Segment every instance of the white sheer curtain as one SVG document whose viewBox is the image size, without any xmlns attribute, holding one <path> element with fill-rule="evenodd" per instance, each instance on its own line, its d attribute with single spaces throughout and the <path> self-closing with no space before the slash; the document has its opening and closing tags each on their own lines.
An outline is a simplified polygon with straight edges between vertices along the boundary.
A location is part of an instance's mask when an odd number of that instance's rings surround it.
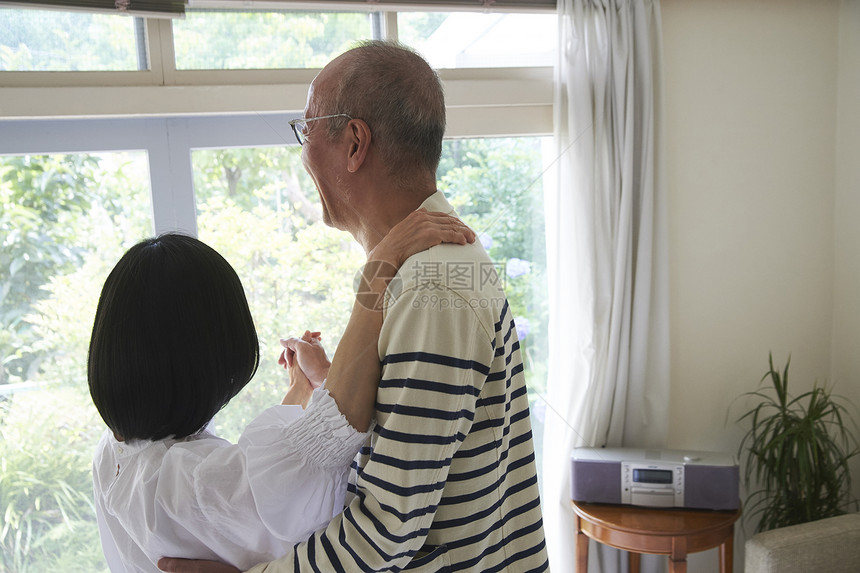
<svg viewBox="0 0 860 573">
<path fill-rule="evenodd" d="M 570 499 L 570 455 L 572 447 L 633 446 L 661 447 L 666 442 L 669 378 L 667 228 L 663 160 L 660 8 L 658 0 L 559 0 L 560 28 L 560 55 L 555 106 L 559 145 L 558 184 L 546 199 L 550 309 L 550 358 L 543 475 L 544 514 L 552 569 L 561 572 L 574 572 L 574 527 Z M 590 571 L 615 571 L 621 559 L 614 551 L 596 550 L 592 542 Z M 643 558 L 643 570 L 656 563 Z"/>
</svg>

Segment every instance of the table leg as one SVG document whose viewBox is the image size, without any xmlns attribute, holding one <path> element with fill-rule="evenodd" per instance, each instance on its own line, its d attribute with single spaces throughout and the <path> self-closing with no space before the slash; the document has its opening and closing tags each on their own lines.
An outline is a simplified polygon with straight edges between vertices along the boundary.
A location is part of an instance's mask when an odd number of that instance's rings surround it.
<svg viewBox="0 0 860 573">
<path fill-rule="evenodd" d="M 719 557 L 720 573 L 733 573 L 733 549 L 734 529 L 734 525 L 732 525 L 729 535 L 725 541 L 720 545 L 719 552 Z"/>
<path fill-rule="evenodd" d="M 629 573 L 640 573 L 640 561 L 641 555 L 638 553 L 630 551 L 628 553 L 629 559 Z"/>
<path fill-rule="evenodd" d="M 687 555 L 687 539 L 683 536 L 676 537 L 673 537 L 671 554 L 669 556 L 669 567 L 670 573 L 687 573 L 687 567 L 686 559 Z"/>
<path fill-rule="evenodd" d="M 587 573 L 588 567 L 588 560 L 589 538 L 581 531 L 581 518 L 577 515 L 575 516 L 576 538 L 576 569 L 577 573 Z"/>
</svg>

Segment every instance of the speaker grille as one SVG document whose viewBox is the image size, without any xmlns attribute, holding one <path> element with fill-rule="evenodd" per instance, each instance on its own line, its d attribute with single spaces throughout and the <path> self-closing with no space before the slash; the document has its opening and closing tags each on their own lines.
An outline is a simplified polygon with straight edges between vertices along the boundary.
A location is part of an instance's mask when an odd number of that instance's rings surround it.
<svg viewBox="0 0 860 573">
<path fill-rule="evenodd" d="M 572 460 L 571 479 L 571 498 L 576 501 L 584 502 L 621 504 L 621 465 L 617 462 L 603 462 Z"/>
<path fill-rule="evenodd" d="M 685 507 L 719 510 L 736 510 L 739 505 L 739 466 L 724 466 L 686 465 L 685 470 L 684 489 Z"/>
</svg>

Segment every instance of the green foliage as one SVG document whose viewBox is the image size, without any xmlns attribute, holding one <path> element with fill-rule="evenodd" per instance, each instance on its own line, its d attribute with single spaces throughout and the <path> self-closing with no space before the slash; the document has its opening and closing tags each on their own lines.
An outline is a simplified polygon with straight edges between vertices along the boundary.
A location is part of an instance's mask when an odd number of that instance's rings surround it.
<svg viewBox="0 0 860 573">
<path fill-rule="evenodd" d="M 772 356 L 769 356 L 769 370 L 760 381 L 769 380 L 770 386 L 743 395 L 761 399 L 758 404 L 739 418 L 739 422 L 746 421 L 750 426 L 739 447 L 739 457 L 745 450 L 745 480 L 748 485 L 754 476 L 759 488 L 750 493 L 746 502 L 749 515 L 758 517 L 756 531 L 762 531 L 839 515 L 849 506 L 857 507 L 857 501 L 852 499 L 849 460 L 860 452 L 857 440 L 852 430 L 856 428 L 840 397 L 832 395 L 826 387 L 815 385 L 811 390 L 793 398 L 788 391 L 789 358 L 782 374 L 774 368 Z"/>
<path fill-rule="evenodd" d="M 33 374 L 43 356 L 34 349 L 33 325 L 26 319 L 35 303 L 46 298 L 49 294 L 41 288 L 52 276 L 68 272 L 81 262 L 82 253 L 76 244 L 74 220 L 83 216 L 91 204 L 95 161 L 91 157 L 71 156 L 19 156 L 0 159 L 0 235 L 4 238 L 0 252 L 0 328 L 0 384 L 9 382 L 10 377 L 25 379 Z"/>
<path fill-rule="evenodd" d="M 349 235 L 329 228 L 320 221 L 308 221 L 293 209 L 278 213 L 261 204 L 245 211 L 230 198 L 217 196 L 200 206 L 198 221 L 201 238 L 222 254 L 236 270 L 243 282 L 259 336 L 261 349 L 261 363 L 255 378 L 215 419 L 218 434 L 235 441 L 245 426 L 265 408 L 279 403 L 288 385 L 286 373 L 277 363 L 281 338 L 301 334 L 306 329 L 322 331 L 325 347 L 332 354 L 349 317 L 354 296 L 351 278 L 363 262 L 363 253 Z M 288 221 L 292 232 L 281 232 L 284 219 Z M 269 197 L 261 197 L 261 202 L 268 203 Z"/>
<path fill-rule="evenodd" d="M 319 68 L 359 40 L 371 38 L 372 30 L 367 12 L 259 12 L 201 11 L 189 10 L 185 19 L 173 21 L 176 60 L 178 69 L 240 69 Z M 19 71 L 113 71 L 138 69 L 137 40 L 134 29 L 134 19 L 122 16 L 74 12 L 4 9 L 0 13 L 0 70 Z"/>
<path fill-rule="evenodd" d="M 450 15 L 449 13 L 433 12 L 403 12 L 398 15 L 398 36 L 400 40 L 407 45 L 412 46 L 417 46 L 428 39 Z"/>
<path fill-rule="evenodd" d="M 0 403 L 0 482 L 0 512 L 2 519 L 0 530 L 0 570 L 21 573 L 51 571 L 97 572 L 105 569 L 101 552 L 92 548 L 100 546 L 92 501 L 92 478 L 90 470 L 94 448 L 102 429 L 88 395 L 79 389 L 55 385 L 47 392 L 17 393 L 11 401 Z"/>
<path fill-rule="evenodd" d="M 288 385 L 287 373 L 277 365 L 280 338 L 300 334 L 306 329 L 322 331 L 325 347 L 331 356 L 346 324 L 353 302 L 352 277 L 363 262 L 363 252 L 348 234 L 327 227 L 322 221 L 318 193 L 303 168 L 297 148 L 253 148 L 195 151 L 193 155 L 195 188 L 197 192 L 199 236 L 229 260 L 243 282 L 261 343 L 261 363 L 255 378 L 215 419 L 218 434 L 235 441 L 245 426 L 265 408 L 279 403 Z"/>
<path fill-rule="evenodd" d="M 186 19 L 174 23 L 175 44 L 177 67 L 181 69 L 262 69 L 285 68 L 321 68 L 335 56 L 346 50 L 357 40 L 370 38 L 371 30 L 368 13 L 276 12 L 237 12 L 189 11 Z"/>
<path fill-rule="evenodd" d="M 124 16 L 43 10 L 24 10 L 1 8 L 0 16 L 0 70 L 19 71 L 111 71 L 138 69 L 133 19 Z"/>
<path fill-rule="evenodd" d="M 0 396 L 0 513 L 3 517 L 0 533 L 0 571 L 20 572 L 65 571 L 87 572 L 105 570 L 92 503 L 91 462 L 96 440 L 104 427 L 89 399 L 86 380 L 87 349 L 97 297 L 107 273 L 131 241 L 151 233 L 143 156 L 120 153 L 101 155 L 20 156 L 0 158 L 0 223 L 4 240 L 0 248 L 0 260 L 23 261 L 8 274 L 0 274 L 0 287 L 6 295 L 0 302 L 0 315 L 6 320 L 0 333 L 0 351 L 5 358 L 7 381 L 40 384 L 42 389 Z"/>
<path fill-rule="evenodd" d="M 546 291 L 546 250 L 541 178 L 541 144 L 538 138 L 488 139 L 445 140 L 437 176 L 440 188 L 466 223 L 476 231 L 493 261 L 505 270 L 503 277 L 505 290 L 518 326 L 526 369 L 527 382 L 532 390 L 531 399 L 545 393 L 548 314 L 548 297 Z"/>
<path fill-rule="evenodd" d="M 493 239 L 489 251 L 494 260 L 517 258 L 542 264 L 545 260 L 544 217 L 542 206 L 542 187 L 540 183 L 540 141 L 534 138 L 513 139 L 482 139 L 445 141 L 443 157 L 438 170 L 439 187 L 459 213 L 477 232 Z"/>
<path fill-rule="evenodd" d="M 322 331 L 327 350 L 332 354 L 351 310 L 353 295 L 351 278 L 363 262 L 363 255 L 350 236 L 325 226 L 320 219 L 319 196 L 301 165 L 297 148 L 249 148 L 195 151 L 193 157 L 200 237 L 230 261 L 243 281 L 261 341 L 261 366 L 253 381 L 215 419 L 219 435 L 236 440 L 244 427 L 263 409 L 279 402 L 288 384 L 285 372 L 276 365 L 280 339 L 309 329 Z M 509 261 L 520 263 L 519 271 L 504 273 L 505 286 L 522 339 L 521 344 L 532 401 L 545 391 L 546 359 L 547 298 L 544 289 L 546 274 L 539 141 L 520 139 L 446 141 L 438 174 L 439 187 L 467 222 L 492 243 L 487 250 L 502 270 Z"/>
<path fill-rule="evenodd" d="M 50 350 L 45 343 L 45 332 L 34 330 L 38 320 L 37 305 L 51 297 L 49 282 L 74 273 L 94 256 L 103 261 L 113 255 L 128 235 L 138 238 L 151 226 L 145 206 L 150 202 L 140 183 L 141 160 L 135 164 L 126 154 L 115 154 L 108 160 L 96 155 L 76 154 L 43 156 L 13 156 L 0 158 L 0 246 L 0 384 L 33 379 L 37 376 Z M 80 316 L 67 327 L 74 328 L 91 323 L 92 316 Z M 79 308 L 83 298 L 71 303 L 72 308 Z"/>
<path fill-rule="evenodd" d="M 261 147 L 203 150 L 193 151 L 195 201 L 202 206 L 215 197 L 229 198 L 236 206 L 246 210 L 263 207 L 279 215 L 291 211 L 306 221 L 320 220 L 320 213 L 318 195 L 301 163 L 299 149 L 295 147 Z M 292 232 L 293 216 L 285 216 L 280 228 L 285 232 Z"/>
</svg>

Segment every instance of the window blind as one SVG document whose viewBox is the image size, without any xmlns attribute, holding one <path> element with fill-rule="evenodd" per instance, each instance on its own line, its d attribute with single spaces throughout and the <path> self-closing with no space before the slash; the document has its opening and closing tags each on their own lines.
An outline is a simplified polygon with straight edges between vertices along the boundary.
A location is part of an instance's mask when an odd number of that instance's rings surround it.
<svg viewBox="0 0 860 573">
<path fill-rule="evenodd" d="M 14 0 L 12 1 L 0 1 L 0 8 L 54 9 L 68 11 L 80 11 L 115 14 L 122 14 L 134 16 L 156 18 L 178 18 L 183 16 L 189 0 Z"/>
</svg>

